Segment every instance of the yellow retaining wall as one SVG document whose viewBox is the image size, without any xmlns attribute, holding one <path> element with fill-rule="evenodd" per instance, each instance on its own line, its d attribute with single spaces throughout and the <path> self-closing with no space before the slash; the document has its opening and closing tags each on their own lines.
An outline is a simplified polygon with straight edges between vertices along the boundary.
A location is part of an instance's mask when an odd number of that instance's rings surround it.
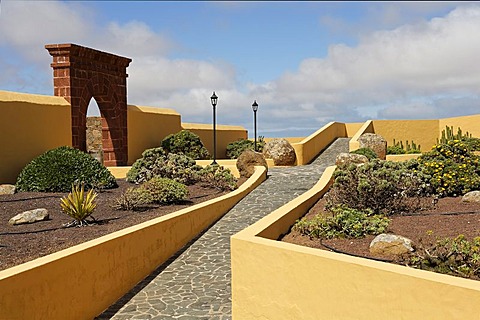
<svg viewBox="0 0 480 320">
<path fill-rule="evenodd" d="M 226 158 L 226 148 L 229 143 L 241 139 L 247 139 L 247 130 L 240 126 L 216 125 L 216 143 L 217 141 L 216 150 L 216 159 L 222 159 Z M 204 145 L 208 149 L 209 153 L 213 155 L 213 125 L 209 124 L 182 123 L 182 128 L 190 131 L 194 133 L 199 136 Z"/>
<path fill-rule="evenodd" d="M 405 148 L 407 139 L 411 146 L 412 139 L 416 145 L 421 145 L 421 151 L 427 151 L 431 150 L 432 146 L 436 144 L 439 130 L 439 120 L 373 120 L 373 127 L 374 133 L 378 134 L 386 140 L 388 146 L 393 146 L 393 138 L 398 142 L 402 140 Z"/>
<path fill-rule="evenodd" d="M 15 183 L 20 171 L 34 158 L 50 149 L 66 145 L 71 146 L 71 117 L 70 104 L 63 98 L 50 96 L 27 94 L 4 91 L 0 91 L 0 183 Z"/>
<path fill-rule="evenodd" d="M 459 126 L 464 134 L 468 131 L 474 137 L 480 138 L 480 115 L 472 115 L 470 116 L 466 116 L 440 119 L 438 133 L 439 133 L 438 138 L 441 138 L 441 134 L 442 130 L 444 130 L 446 126 L 454 126 L 454 134 L 456 134 Z"/>
<path fill-rule="evenodd" d="M 329 167 L 317 184 L 310 190 L 244 230 L 231 237 L 232 277 L 232 311 L 234 320 L 252 319 L 275 320 L 292 319 L 327 319 L 331 320 L 356 319 L 374 320 L 391 319 L 480 319 L 480 282 L 426 271 L 413 269 L 403 266 L 354 257 L 277 241 L 278 237 L 287 232 L 294 221 L 306 213 L 310 205 L 328 189 L 333 169 Z"/>
<path fill-rule="evenodd" d="M 330 122 L 321 128 L 311 135 L 307 137 L 298 143 L 291 143 L 295 151 L 297 159 L 296 165 L 304 165 L 309 163 L 323 150 L 331 143 L 337 138 L 342 137 L 347 137 L 346 129 L 344 123 Z"/>
<path fill-rule="evenodd" d="M 172 109 L 166 109 L 141 106 L 128 105 L 127 111 L 128 131 L 128 164 L 131 165 L 136 159 L 140 158 L 144 150 L 161 146 L 161 141 L 170 134 L 178 132 L 182 130 L 181 123 L 181 115 Z"/>
<path fill-rule="evenodd" d="M 349 151 L 353 151 L 359 149 L 359 144 L 358 140 L 361 135 L 365 133 L 375 133 L 373 127 L 373 122 L 372 120 L 368 120 L 362 125 L 352 137 L 349 142 Z"/>
<path fill-rule="evenodd" d="M 241 199 L 267 178 L 265 167 L 256 167 L 255 173 L 238 189 L 228 194 L 164 216 L 113 233 L 9 269 L 0 272 L 0 318 L 9 320 L 36 319 L 91 319 L 101 313 L 203 230 L 221 217 Z"/>
</svg>

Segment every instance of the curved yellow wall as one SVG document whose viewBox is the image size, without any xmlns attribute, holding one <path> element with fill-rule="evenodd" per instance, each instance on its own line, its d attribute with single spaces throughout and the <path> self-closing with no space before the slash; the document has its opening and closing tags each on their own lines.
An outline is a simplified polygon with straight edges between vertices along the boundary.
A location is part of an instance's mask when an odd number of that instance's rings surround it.
<svg viewBox="0 0 480 320">
<path fill-rule="evenodd" d="M 234 320 L 253 319 L 273 320 L 322 319 L 334 320 L 353 319 L 365 320 L 402 319 L 447 319 L 478 320 L 480 316 L 480 282 L 361 258 L 354 257 L 277 241 L 282 234 L 286 233 L 296 220 L 305 214 L 313 203 L 328 190 L 334 167 L 329 167 L 316 185 L 310 190 L 270 214 L 251 226 L 231 237 L 232 293 L 232 312 Z"/>
<path fill-rule="evenodd" d="M 264 167 L 256 167 L 255 173 L 238 189 L 228 194 L 170 214 L 133 226 L 76 246 L 5 270 L 0 272 L 0 319 L 24 319 L 74 320 L 93 319 L 121 297 L 202 231 L 217 220 L 253 189 L 266 179 L 266 171 Z"/>
<path fill-rule="evenodd" d="M 50 149 L 66 145 L 71 146 L 71 116 L 70 105 L 64 98 L 58 97 L 28 94 L 4 91 L 0 91 L 0 183 L 14 183 L 23 167 L 34 158 Z"/>
</svg>

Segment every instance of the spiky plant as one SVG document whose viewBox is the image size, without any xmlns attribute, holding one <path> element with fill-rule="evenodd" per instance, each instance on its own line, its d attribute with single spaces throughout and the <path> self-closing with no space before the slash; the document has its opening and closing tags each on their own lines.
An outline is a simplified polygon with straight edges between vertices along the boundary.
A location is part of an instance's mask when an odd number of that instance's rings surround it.
<svg viewBox="0 0 480 320">
<path fill-rule="evenodd" d="M 92 188 L 85 195 L 84 184 L 72 184 L 72 190 L 67 196 L 62 198 L 60 204 L 62 209 L 66 214 L 74 219 L 72 222 L 66 225 L 67 227 L 72 226 L 85 226 L 90 224 L 85 220 L 91 216 L 96 207 L 95 199 L 97 195 Z"/>
</svg>

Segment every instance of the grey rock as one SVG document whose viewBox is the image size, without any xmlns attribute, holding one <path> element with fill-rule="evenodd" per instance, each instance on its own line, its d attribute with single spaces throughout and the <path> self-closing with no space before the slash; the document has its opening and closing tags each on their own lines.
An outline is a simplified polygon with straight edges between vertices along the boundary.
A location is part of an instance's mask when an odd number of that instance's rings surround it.
<svg viewBox="0 0 480 320">
<path fill-rule="evenodd" d="M 340 153 L 336 158 L 336 163 L 334 163 L 338 166 L 342 165 L 355 164 L 361 164 L 366 163 L 369 161 L 367 157 L 363 155 L 348 153 Z"/>
<path fill-rule="evenodd" d="M 264 166 L 268 171 L 268 166 L 265 158 L 262 153 L 256 152 L 252 150 L 246 150 L 238 157 L 236 165 L 241 177 L 249 178 L 254 172 L 254 166 Z"/>
<path fill-rule="evenodd" d="M 462 197 L 462 202 L 473 202 L 480 203 L 480 191 L 471 191 L 467 193 Z"/>
<path fill-rule="evenodd" d="M 390 255 L 388 256 L 396 255 L 400 255 L 414 251 L 411 240 L 407 238 L 398 235 L 390 234 L 380 234 L 374 238 L 370 244 L 369 250 L 373 254 Z"/>
<path fill-rule="evenodd" d="M 290 166 L 294 165 L 296 160 L 296 156 L 295 151 L 291 144 L 285 139 L 281 138 L 275 138 L 268 142 L 264 147 L 263 151 L 263 155 L 267 158 L 273 159 L 275 166 Z"/>
<path fill-rule="evenodd" d="M 386 159 L 387 142 L 386 141 L 382 136 L 375 134 L 369 133 L 365 133 L 360 136 L 358 140 L 360 149 L 361 148 L 369 148 L 373 150 L 377 155 L 379 159 L 384 160 Z"/>
<path fill-rule="evenodd" d="M 16 190 L 16 187 L 14 185 L 8 184 L 1 184 L 0 187 L 0 195 L 7 195 L 14 194 Z"/>
<path fill-rule="evenodd" d="M 44 208 L 40 208 L 31 210 L 18 214 L 10 219 L 9 222 L 10 225 L 16 225 L 32 223 L 40 221 L 48 220 L 49 218 L 48 210 Z"/>
</svg>

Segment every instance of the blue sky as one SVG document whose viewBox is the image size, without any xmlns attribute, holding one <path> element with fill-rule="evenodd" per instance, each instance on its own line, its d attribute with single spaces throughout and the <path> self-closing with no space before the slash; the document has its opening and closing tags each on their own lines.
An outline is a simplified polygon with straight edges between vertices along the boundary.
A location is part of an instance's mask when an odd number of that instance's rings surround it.
<svg viewBox="0 0 480 320">
<path fill-rule="evenodd" d="M 369 119 L 426 119 L 480 113 L 480 5 L 473 2 L 303 2 L 101 1 L 14 1 L 2 0 L 0 4 L 0 90 L 52 95 L 53 90 L 51 58 L 43 45 L 54 43 L 74 43 L 132 58 L 128 71 L 128 103 L 174 109 L 181 113 L 183 122 L 211 123 L 210 95 L 214 89 L 219 97 L 218 123 L 244 126 L 251 132 L 253 127 L 251 105 L 254 99 L 259 103 L 258 122 L 259 136 L 306 136 L 330 121 L 359 122 Z"/>
</svg>

